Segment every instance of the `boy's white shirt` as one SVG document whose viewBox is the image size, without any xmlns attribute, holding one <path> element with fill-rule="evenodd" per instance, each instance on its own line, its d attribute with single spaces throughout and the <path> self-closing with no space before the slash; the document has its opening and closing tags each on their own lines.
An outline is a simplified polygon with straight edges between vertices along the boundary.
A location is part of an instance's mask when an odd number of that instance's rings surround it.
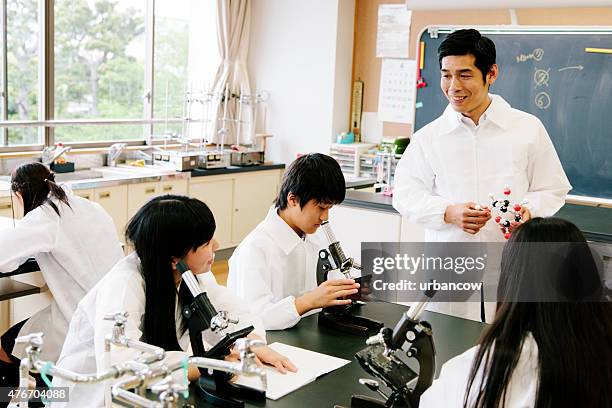
<svg viewBox="0 0 612 408">
<path fill-rule="evenodd" d="M 316 270 L 319 250 L 325 246 L 324 241 L 317 233 L 300 238 L 296 233 L 278 214 L 276 209 L 273 205 L 268 212 L 266 218 L 239 244 L 229 261 L 228 288 L 247 301 L 253 313 L 262 319 L 266 330 L 282 330 L 293 326 L 298 323 L 301 317 L 295 308 L 295 298 L 317 287 Z"/>
</svg>

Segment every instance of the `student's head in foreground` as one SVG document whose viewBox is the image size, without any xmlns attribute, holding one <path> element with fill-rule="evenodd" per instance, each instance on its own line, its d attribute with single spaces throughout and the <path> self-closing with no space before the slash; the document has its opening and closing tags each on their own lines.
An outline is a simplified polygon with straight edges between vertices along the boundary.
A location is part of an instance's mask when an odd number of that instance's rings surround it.
<svg viewBox="0 0 612 408">
<path fill-rule="evenodd" d="M 531 334 L 537 346 L 538 384 L 535 407 L 579 406 L 584 407 L 599 407 L 612 402 L 612 303 L 605 298 L 603 285 L 595 260 L 581 231 L 571 222 L 557 218 L 533 218 L 519 227 L 505 246 L 502 258 L 497 307 L 495 319 L 483 335 L 468 384 L 465 405 L 478 407 L 501 406 L 513 373 L 518 364 L 524 341 Z M 477 392 L 477 384 L 483 383 L 482 392 Z"/>
</svg>

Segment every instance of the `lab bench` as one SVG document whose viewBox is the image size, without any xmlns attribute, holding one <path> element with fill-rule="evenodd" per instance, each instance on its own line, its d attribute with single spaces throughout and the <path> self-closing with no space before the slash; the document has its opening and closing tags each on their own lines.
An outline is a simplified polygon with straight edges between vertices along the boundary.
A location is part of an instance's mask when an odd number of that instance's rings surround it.
<svg viewBox="0 0 612 408">
<path fill-rule="evenodd" d="M 9 272 L 0 272 L 0 301 L 12 299 L 33 294 L 40 293 L 43 288 L 11 279 L 7 279 L 8 277 L 26 274 L 39 271 L 39 267 L 37 263 L 34 259 L 30 258 L 23 264 L 19 266 L 16 270 Z"/>
<path fill-rule="evenodd" d="M 379 398 L 380 396 L 359 383 L 359 378 L 372 378 L 355 360 L 354 355 L 365 347 L 366 337 L 348 334 L 326 327 L 318 325 L 318 315 L 314 314 L 303 318 L 292 328 L 280 331 L 268 331 L 266 335 L 268 344 L 279 342 L 348 360 L 349 364 L 329 373 L 277 400 L 267 400 L 263 403 L 246 402 L 245 407 L 332 407 L 336 404 L 344 406 L 350 406 L 351 395 L 358 394 Z M 433 312 L 424 311 L 421 318 L 431 324 L 436 353 L 436 378 L 439 374 L 441 367 L 448 360 L 462 353 L 476 344 L 486 324 Z M 402 305 L 383 302 L 370 302 L 362 307 L 358 314 L 381 321 L 388 327 L 393 328 L 408 308 Z M 189 402 L 199 407 L 203 402 L 192 385 Z"/>
<path fill-rule="evenodd" d="M 191 177 L 211 176 L 216 175 L 230 174 L 241 173 L 246 173 L 256 171 L 261 171 L 279 169 L 284 169 L 286 164 L 278 163 L 264 163 L 257 166 L 246 166 L 242 167 L 238 166 L 231 166 L 226 168 L 210 169 L 195 169 L 191 170 Z"/>
</svg>

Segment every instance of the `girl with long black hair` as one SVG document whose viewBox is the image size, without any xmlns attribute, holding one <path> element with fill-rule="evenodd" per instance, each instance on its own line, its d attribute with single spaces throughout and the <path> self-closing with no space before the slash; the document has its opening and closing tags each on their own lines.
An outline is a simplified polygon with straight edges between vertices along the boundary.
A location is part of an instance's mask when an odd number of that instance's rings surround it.
<svg viewBox="0 0 612 408">
<path fill-rule="evenodd" d="M 113 322 L 102 319 L 106 315 L 122 311 L 130 313 L 124 331 L 128 337 L 141 340 L 159 347 L 184 354 L 188 353 L 190 347 L 189 334 L 181 315 L 181 300 L 177 293 L 182 278 L 176 264 L 182 259 L 195 275 L 201 287 L 218 311 L 227 311 L 240 318 L 239 326 L 232 325 L 227 331 L 233 331 L 241 327 L 252 325 L 256 328 L 250 338 L 265 338 L 265 331 L 259 318 L 250 315 L 246 304 L 226 288 L 218 284 L 210 270 L 218 244 L 213 237 L 216 227 L 213 215 L 206 204 L 196 199 L 183 196 L 167 195 L 152 199 L 139 210 L 128 224 L 126 235 L 136 250 L 122 260 L 85 296 L 74 315 L 58 365 L 81 373 L 99 371 L 104 368 L 103 353 L 104 337 L 111 333 Z M 71 386 L 69 407 L 102 406 L 104 402 L 104 384 L 74 386 L 59 380 L 54 380 L 54 386 Z M 260 360 L 273 365 L 281 372 L 296 370 L 289 360 L 266 346 L 254 349 Z M 112 352 L 112 364 L 135 359 L 140 353 L 133 349 L 117 349 Z M 212 346 L 220 339 L 208 330 L 202 333 L 204 340 Z M 194 380 L 199 374 L 197 369 L 190 369 L 189 378 Z"/>
<path fill-rule="evenodd" d="M 564 407 L 598 408 L 612 406 L 612 304 L 602 299 L 603 286 L 594 260 L 583 235 L 573 223 L 557 218 L 534 218 L 518 228 L 503 251 L 495 319 L 483 334 L 478 345 L 443 365 L 439 379 L 422 395 L 420 407 L 510 408 L 519 407 L 553 408 Z"/>
<path fill-rule="evenodd" d="M 69 188 L 55 184 L 55 174 L 39 162 L 30 162 L 15 168 L 11 178 L 11 190 L 24 213 L 23 219 L 0 229 L 0 271 L 11 272 L 30 256 L 35 257 L 52 298 L 50 305 L 9 329 L 2 337 L 2 348 L 0 352 L 0 383 L 4 386 L 18 385 L 18 360 L 24 356 L 23 345 L 15 345 L 14 340 L 18 336 L 36 332 L 45 332 L 45 345 L 42 355 L 42 359 L 57 360 L 73 313 L 78 303 L 85 295 L 121 258 L 123 254 L 113 221 L 101 206 L 73 194 Z"/>
</svg>

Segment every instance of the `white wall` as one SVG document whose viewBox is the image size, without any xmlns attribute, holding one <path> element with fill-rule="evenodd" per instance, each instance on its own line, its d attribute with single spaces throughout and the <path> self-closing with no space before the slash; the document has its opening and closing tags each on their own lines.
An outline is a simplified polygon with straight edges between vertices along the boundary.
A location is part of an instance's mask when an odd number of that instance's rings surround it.
<svg viewBox="0 0 612 408">
<path fill-rule="evenodd" d="M 267 131 L 275 136 L 269 140 L 267 159 L 289 163 L 300 153 L 317 152 L 328 153 L 330 143 L 336 132 L 348 130 L 353 39 L 354 9 L 355 0 L 257 0 L 252 2 L 252 16 L 249 57 L 249 72 L 252 85 L 257 90 L 267 89 L 271 95 L 268 105 Z"/>
</svg>

